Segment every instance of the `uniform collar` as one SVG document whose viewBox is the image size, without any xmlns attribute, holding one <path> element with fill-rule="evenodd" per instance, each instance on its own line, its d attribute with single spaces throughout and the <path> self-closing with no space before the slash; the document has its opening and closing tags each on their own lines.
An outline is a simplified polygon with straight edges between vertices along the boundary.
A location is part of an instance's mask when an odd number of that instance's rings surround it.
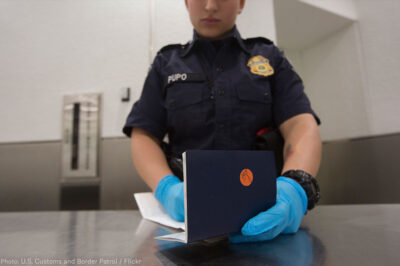
<svg viewBox="0 0 400 266">
<path fill-rule="evenodd" d="M 193 37 L 192 41 L 191 41 L 182 47 L 183 49 L 181 53 L 181 57 L 184 57 L 192 51 L 195 44 L 199 42 L 201 39 L 197 32 L 194 29 L 193 32 Z M 250 54 L 249 50 L 247 48 L 244 43 L 243 39 L 242 39 L 240 34 L 235 25 L 231 32 L 228 35 L 225 39 L 232 38 L 236 40 L 239 45 L 246 53 Z"/>
</svg>

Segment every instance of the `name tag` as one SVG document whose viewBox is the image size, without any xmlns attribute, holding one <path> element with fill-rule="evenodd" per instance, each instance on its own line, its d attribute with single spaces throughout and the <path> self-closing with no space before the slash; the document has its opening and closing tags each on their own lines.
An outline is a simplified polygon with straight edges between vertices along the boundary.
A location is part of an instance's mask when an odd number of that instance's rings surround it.
<svg viewBox="0 0 400 266">
<path fill-rule="evenodd" d="M 167 84 L 170 85 L 177 82 L 201 82 L 206 80 L 205 77 L 206 76 L 202 73 L 176 73 L 168 76 L 167 80 Z"/>
</svg>

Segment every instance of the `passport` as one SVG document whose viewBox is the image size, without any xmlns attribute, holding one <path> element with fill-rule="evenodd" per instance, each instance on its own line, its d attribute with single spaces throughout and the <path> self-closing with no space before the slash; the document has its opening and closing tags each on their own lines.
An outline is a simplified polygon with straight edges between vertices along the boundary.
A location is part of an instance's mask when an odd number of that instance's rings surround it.
<svg viewBox="0 0 400 266">
<path fill-rule="evenodd" d="M 187 150 L 183 155 L 185 210 L 185 232 L 156 238 L 166 240 L 173 240 L 187 243 L 219 237 L 239 232 L 244 224 L 251 218 L 273 206 L 276 201 L 276 176 L 274 153 L 270 151 L 205 150 Z"/>
</svg>

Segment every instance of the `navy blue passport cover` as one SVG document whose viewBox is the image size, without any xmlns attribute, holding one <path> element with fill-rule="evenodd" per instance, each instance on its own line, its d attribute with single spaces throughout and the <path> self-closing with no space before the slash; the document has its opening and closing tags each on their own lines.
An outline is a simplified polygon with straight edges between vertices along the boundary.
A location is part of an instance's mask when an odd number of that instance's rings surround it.
<svg viewBox="0 0 400 266">
<path fill-rule="evenodd" d="M 185 201 L 187 243 L 228 234 L 239 232 L 247 220 L 268 209 L 274 205 L 276 200 L 276 173 L 273 151 L 236 151 L 214 150 L 189 150 L 184 153 L 184 161 Z M 250 175 L 254 176 L 250 184 L 251 179 Z M 245 168 L 249 170 L 242 172 Z"/>
</svg>

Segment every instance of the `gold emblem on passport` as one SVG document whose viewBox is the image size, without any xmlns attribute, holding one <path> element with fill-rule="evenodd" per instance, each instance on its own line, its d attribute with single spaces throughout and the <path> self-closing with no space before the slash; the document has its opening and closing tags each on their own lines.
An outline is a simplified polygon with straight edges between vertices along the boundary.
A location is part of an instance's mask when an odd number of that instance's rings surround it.
<svg viewBox="0 0 400 266">
<path fill-rule="evenodd" d="M 266 77 L 274 74 L 274 70 L 270 64 L 268 59 L 260 55 L 256 56 L 255 56 L 249 59 L 247 66 L 250 68 L 251 73 L 258 75 L 264 76 Z"/>
</svg>

